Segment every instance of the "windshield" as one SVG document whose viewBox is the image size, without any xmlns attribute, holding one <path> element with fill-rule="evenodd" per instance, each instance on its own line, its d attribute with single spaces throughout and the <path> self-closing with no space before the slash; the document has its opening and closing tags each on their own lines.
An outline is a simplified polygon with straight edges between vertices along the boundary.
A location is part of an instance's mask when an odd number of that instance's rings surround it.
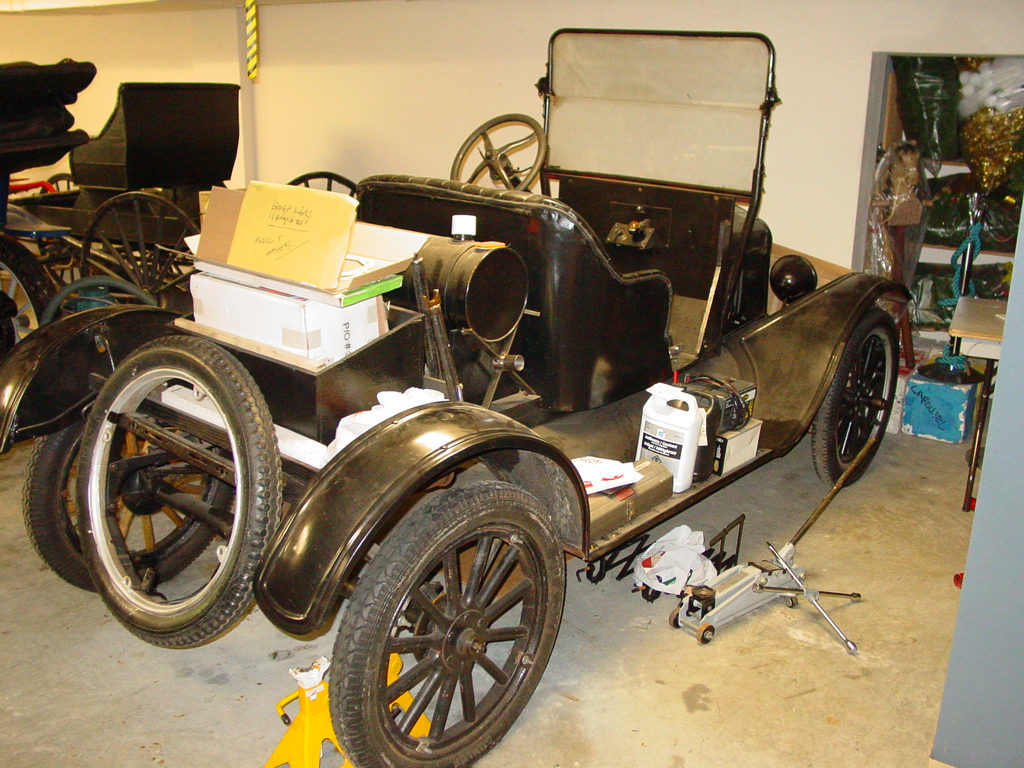
<svg viewBox="0 0 1024 768">
<path fill-rule="evenodd" d="M 549 87 L 546 124 L 550 147 L 549 167 L 562 170 L 655 180 L 751 194 L 761 146 L 762 108 L 774 102 L 772 45 L 765 37 L 748 34 L 678 33 L 561 30 L 552 37 L 549 54 Z"/>
</svg>

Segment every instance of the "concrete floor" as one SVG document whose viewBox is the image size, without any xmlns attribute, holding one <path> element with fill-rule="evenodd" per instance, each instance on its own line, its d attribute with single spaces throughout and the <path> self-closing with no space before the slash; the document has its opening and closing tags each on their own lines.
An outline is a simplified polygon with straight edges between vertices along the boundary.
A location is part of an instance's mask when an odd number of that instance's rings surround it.
<svg viewBox="0 0 1024 768">
<path fill-rule="evenodd" d="M 630 592 L 631 581 L 577 582 L 570 562 L 567 607 L 554 656 L 535 696 L 504 742 L 477 764 L 485 768 L 514 765 L 534 768 L 713 768 L 722 766 L 872 768 L 911 768 L 928 765 L 959 599 L 950 577 L 963 569 L 972 518 L 959 510 L 965 474 L 964 448 L 901 435 L 888 435 L 871 470 L 859 483 L 843 491 L 799 546 L 797 559 L 815 588 L 862 591 L 863 603 L 822 598 L 836 621 L 860 647 L 860 655 L 850 657 L 806 600 L 793 610 L 779 602 L 723 628 L 707 647 L 666 624 L 672 598 L 648 603 Z M 285 730 L 274 710 L 275 702 L 295 689 L 287 670 L 330 653 L 334 631 L 312 640 L 287 637 L 255 611 L 227 636 L 198 650 L 174 651 L 147 646 L 120 627 L 95 596 L 66 585 L 43 566 L 28 543 L 21 522 L 20 489 L 28 449 L 21 447 L 0 458 L 0 648 L 4 662 L 0 685 L 0 751 L 4 768 L 37 768 L 44 765 L 103 766 L 263 766 Z M 747 515 L 742 558 L 767 558 L 766 540 L 782 545 L 826 492 L 812 471 L 806 442 L 785 457 L 747 477 L 662 528 L 685 522 L 710 536 L 742 511 Z"/>
</svg>

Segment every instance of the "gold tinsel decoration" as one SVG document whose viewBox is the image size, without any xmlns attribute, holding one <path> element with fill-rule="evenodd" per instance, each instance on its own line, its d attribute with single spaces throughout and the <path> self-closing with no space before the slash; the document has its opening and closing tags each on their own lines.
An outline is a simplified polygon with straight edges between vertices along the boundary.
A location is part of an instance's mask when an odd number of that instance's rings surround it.
<svg viewBox="0 0 1024 768">
<path fill-rule="evenodd" d="M 1024 128 L 1024 108 L 1003 113 L 991 108 L 982 108 L 967 119 L 960 129 L 960 145 L 963 156 L 976 178 L 982 191 L 989 193 L 1005 181 L 1012 165 L 1024 159 L 1024 150 L 1014 150 L 1014 144 Z"/>
</svg>

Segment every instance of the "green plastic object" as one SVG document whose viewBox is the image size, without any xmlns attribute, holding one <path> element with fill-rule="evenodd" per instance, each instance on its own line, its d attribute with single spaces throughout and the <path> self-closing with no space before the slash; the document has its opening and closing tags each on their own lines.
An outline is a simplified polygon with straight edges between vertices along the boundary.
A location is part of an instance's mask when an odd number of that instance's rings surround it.
<svg viewBox="0 0 1024 768">
<path fill-rule="evenodd" d="M 959 98 L 959 75 L 954 58 L 935 56 L 899 56 L 891 58 L 898 85 L 898 108 L 907 138 L 916 142 L 929 157 L 938 160 L 954 160 L 960 157 L 957 120 L 957 110 Z"/>
</svg>

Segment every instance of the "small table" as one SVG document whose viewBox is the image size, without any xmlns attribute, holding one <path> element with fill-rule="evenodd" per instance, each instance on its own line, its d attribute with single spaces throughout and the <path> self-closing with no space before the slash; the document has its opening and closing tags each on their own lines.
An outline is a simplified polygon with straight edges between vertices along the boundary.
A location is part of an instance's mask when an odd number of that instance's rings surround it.
<svg viewBox="0 0 1024 768">
<path fill-rule="evenodd" d="M 1005 301 L 965 297 L 959 299 L 949 327 L 949 336 L 960 339 L 960 354 L 985 359 L 985 365 L 973 437 L 967 484 L 962 509 L 968 512 L 972 507 L 974 486 L 977 470 L 978 459 L 988 415 L 996 363 L 999 359 L 1007 306 Z"/>
</svg>

